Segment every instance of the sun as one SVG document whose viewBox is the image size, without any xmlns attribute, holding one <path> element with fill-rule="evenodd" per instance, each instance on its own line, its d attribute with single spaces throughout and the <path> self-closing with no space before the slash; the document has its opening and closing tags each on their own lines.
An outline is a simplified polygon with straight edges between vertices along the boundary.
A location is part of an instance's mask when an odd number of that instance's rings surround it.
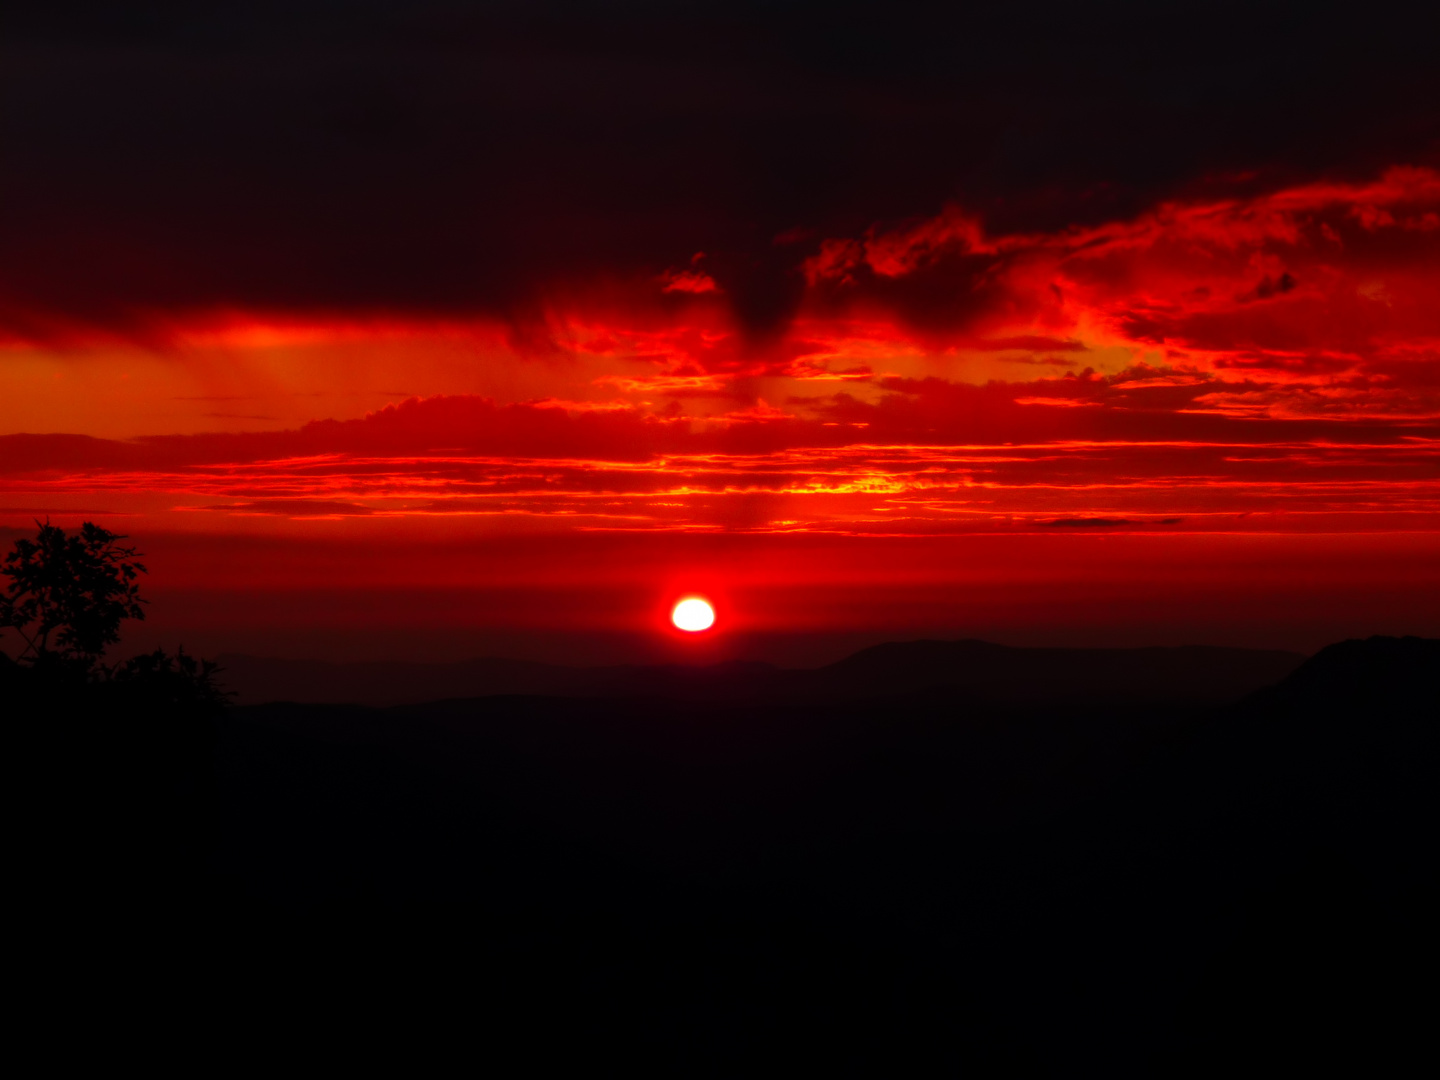
<svg viewBox="0 0 1440 1080">
<path fill-rule="evenodd" d="M 715 622 L 715 613 L 713 607 L 705 600 L 693 597 L 682 600 L 674 606 L 671 616 L 672 622 L 680 630 L 690 632 L 699 632 L 709 629 Z"/>
</svg>

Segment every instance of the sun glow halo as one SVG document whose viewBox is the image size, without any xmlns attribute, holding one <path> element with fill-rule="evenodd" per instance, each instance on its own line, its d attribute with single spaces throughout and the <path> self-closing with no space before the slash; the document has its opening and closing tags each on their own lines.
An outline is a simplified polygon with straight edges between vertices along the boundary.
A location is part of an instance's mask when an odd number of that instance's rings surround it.
<svg viewBox="0 0 1440 1080">
<path fill-rule="evenodd" d="M 682 600 L 674 606 L 671 616 L 672 622 L 678 629 L 692 633 L 707 630 L 714 624 L 715 618 L 714 608 L 704 600 L 692 597 Z"/>
</svg>

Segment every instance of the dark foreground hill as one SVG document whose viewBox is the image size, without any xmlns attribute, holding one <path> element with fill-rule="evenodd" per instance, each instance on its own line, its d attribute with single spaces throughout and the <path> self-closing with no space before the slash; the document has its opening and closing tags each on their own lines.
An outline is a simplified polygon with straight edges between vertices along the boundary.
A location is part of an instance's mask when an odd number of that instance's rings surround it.
<svg viewBox="0 0 1440 1080">
<path fill-rule="evenodd" d="M 538 695 L 554 697 L 657 697 L 708 701 L 761 699 L 798 702 L 886 696 L 945 688 L 997 704 L 1104 702 L 1132 704 L 1228 704 L 1256 690 L 1277 683 L 1303 662 L 1302 655 L 1282 651 L 1208 647 L 1113 649 L 1014 648 L 976 640 L 895 642 L 865 649 L 837 663 L 813 670 L 788 670 L 761 663 L 726 663 L 708 667 L 672 666 L 575 667 L 504 659 L 479 659 L 448 664 L 395 662 L 341 663 L 271 659 L 232 654 L 219 660 L 239 705 L 278 701 L 385 706 L 471 696 Z"/>
<path fill-rule="evenodd" d="M 496 697 L 387 708 L 282 704 L 233 709 L 213 727 L 208 795 L 169 782 L 150 743 L 142 763 L 111 742 L 111 783 L 51 792 L 51 802 L 100 818 L 138 854 L 74 884 L 46 993 L 72 1009 L 89 994 L 110 1005 L 115 1045 L 176 1046 L 179 1031 L 203 1033 L 210 1057 L 272 1059 L 299 1039 L 314 1062 L 425 1070 L 458 1053 L 462 1067 L 512 1076 L 582 1071 L 714 1076 L 829 1072 L 849 1075 L 1214 1076 L 1237 1066 L 1277 1074 L 1328 1067 L 1388 1076 L 1430 1049 L 1429 985 L 1433 981 L 1440 641 L 1380 638 L 1330 646 L 1274 686 L 1227 707 L 1098 703 L 1092 694 L 1003 700 L 918 681 L 906 694 L 808 697 Z M 148 809 L 131 813 L 118 771 L 147 781 Z M 896 671 L 884 649 L 854 663 Z"/>
</svg>

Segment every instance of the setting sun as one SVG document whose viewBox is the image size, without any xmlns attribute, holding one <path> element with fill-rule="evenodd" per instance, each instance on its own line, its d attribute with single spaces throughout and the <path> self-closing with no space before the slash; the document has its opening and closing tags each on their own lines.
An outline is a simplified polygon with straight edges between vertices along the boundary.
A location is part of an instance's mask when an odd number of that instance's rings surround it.
<svg viewBox="0 0 1440 1080">
<path fill-rule="evenodd" d="M 711 605 L 704 600 L 696 598 L 688 598 L 677 603 L 672 612 L 672 622 L 678 629 L 689 632 L 697 632 L 707 630 L 714 624 L 715 614 Z"/>
</svg>

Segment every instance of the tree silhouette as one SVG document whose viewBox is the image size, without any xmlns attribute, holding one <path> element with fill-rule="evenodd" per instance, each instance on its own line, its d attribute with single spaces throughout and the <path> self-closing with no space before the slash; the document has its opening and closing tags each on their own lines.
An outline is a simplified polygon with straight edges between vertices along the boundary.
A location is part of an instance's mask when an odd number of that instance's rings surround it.
<svg viewBox="0 0 1440 1080">
<path fill-rule="evenodd" d="M 63 665 L 93 673 L 107 647 L 119 641 L 119 626 L 125 618 L 144 620 L 143 600 L 139 595 L 137 579 L 147 568 L 136 560 L 139 552 L 120 543 L 128 538 L 86 521 L 75 535 L 47 522 L 40 524 L 36 540 L 19 539 L 0 565 L 0 576 L 10 579 L 0 599 L 0 628 L 13 628 L 26 643 L 18 659 L 33 665 Z"/>
<path fill-rule="evenodd" d="M 67 686 L 89 692 L 102 693 L 111 710 L 123 703 L 153 713 L 178 710 L 185 714 L 213 713 L 225 705 L 230 695 L 217 685 L 218 665 L 178 650 L 173 657 L 162 649 L 136 656 L 112 667 L 102 662 L 106 647 L 118 643 L 124 619 L 144 620 L 144 599 L 139 595 L 138 578 L 147 571 L 135 548 L 122 543 L 128 539 L 87 521 L 72 534 L 47 522 L 39 523 L 36 539 L 19 539 L 0 564 L 0 578 L 9 579 L 0 595 L 0 630 L 13 628 L 26 644 L 15 661 L 0 652 L 0 681 L 13 686 L 15 678 L 25 677 L 31 688 Z"/>
</svg>

